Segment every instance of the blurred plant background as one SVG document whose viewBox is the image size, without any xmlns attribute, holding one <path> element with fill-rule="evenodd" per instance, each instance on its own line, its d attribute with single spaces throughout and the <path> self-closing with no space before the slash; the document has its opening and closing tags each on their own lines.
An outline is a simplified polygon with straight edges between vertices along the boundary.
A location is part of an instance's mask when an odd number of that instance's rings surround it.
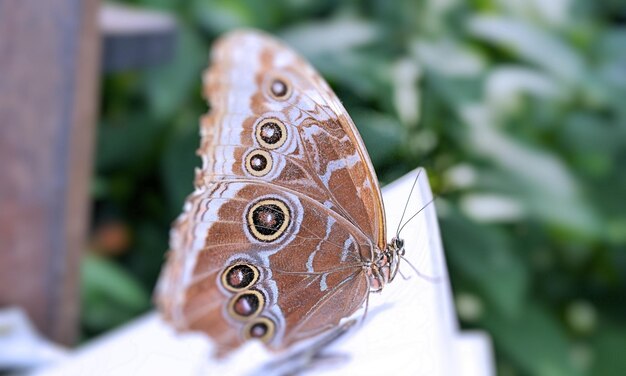
<svg viewBox="0 0 626 376">
<path fill-rule="evenodd" d="M 95 205 L 91 250 L 83 265 L 83 334 L 86 339 L 114 327 L 151 308 L 151 293 L 167 247 L 169 227 L 192 188 L 193 167 L 200 163 L 194 152 L 198 145 L 198 117 L 208 109 L 201 96 L 201 71 L 207 65 L 210 43 L 221 33 L 237 27 L 256 27 L 276 34 L 308 58 L 333 87 L 360 130 L 383 185 L 419 166 L 427 167 L 434 190 L 442 196 L 437 204 L 459 316 L 464 327 L 487 329 L 493 338 L 500 375 L 610 375 L 626 371 L 626 198 L 626 27 L 625 1 L 526 0 L 318 1 L 296 0 L 285 1 L 135 0 L 126 2 L 172 13 L 179 21 L 179 50 L 171 63 L 149 71 L 121 73 L 104 77 L 96 172 L 93 190 Z"/>
</svg>

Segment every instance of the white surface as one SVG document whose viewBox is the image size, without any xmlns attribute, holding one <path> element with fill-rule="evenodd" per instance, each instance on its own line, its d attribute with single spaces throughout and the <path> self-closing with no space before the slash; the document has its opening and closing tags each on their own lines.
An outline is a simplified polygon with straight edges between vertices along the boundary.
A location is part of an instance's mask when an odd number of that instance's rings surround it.
<svg viewBox="0 0 626 376">
<path fill-rule="evenodd" d="M 494 374 L 489 337 L 476 332 L 466 334 L 459 332 L 436 217 L 435 206 L 431 204 L 412 220 L 402 233 L 407 251 L 406 256 L 422 275 L 434 277 L 435 281 L 419 277 L 405 264 L 400 269 L 410 279 L 404 280 L 400 275 L 379 294 L 371 294 L 368 316 L 362 326 L 354 328 L 333 345 L 323 350 L 324 354 L 344 355 L 341 360 L 314 369 L 306 374 L 341 375 L 351 374 L 368 375 L 453 375 L 469 376 Z M 155 315 L 151 314 L 81 349 L 69 360 L 53 368 L 42 371 L 40 375 L 217 375 L 251 374 L 270 357 L 258 343 L 252 343 L 223 361 L 217 362 L 210 358 L 211 343 L 200 334 L 177 335 Z M 394 233 L 416 174 L 415 171 L 383 189 L 387 215 L 389 237 Z M 425 172 L 422 172 L 408 208 L 405 221 L 432 198 Z"/>
<path fill-rule="evenodd" d="M 67 356 L 67 350 L 43 338 L 35 329 L 28 318 L 27 314 L 20 308 L 12 307 L 0 309 L 0 370 L 14 370 L 14 371 L 34 368 L 57 362 L 63 359 Z"/>
</svg>

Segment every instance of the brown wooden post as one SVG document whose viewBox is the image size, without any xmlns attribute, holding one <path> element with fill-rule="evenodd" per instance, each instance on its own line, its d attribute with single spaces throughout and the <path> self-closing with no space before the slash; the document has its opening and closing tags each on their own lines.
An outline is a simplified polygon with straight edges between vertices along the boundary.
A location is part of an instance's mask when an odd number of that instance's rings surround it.
<svg viewBox="0 0 626 376">
<path fill-rule="evenodd" d="M 85 237 L 88 221 L 88 187 L 90 180 L 99 70 L 98 0 L 0 0 L 0 306 L 17 305 L 25 308 L 39 329 L 53 340 L 67 344 L 74 342 L 77 332 L 79 259 L 85 245 Z"/>
</svg>

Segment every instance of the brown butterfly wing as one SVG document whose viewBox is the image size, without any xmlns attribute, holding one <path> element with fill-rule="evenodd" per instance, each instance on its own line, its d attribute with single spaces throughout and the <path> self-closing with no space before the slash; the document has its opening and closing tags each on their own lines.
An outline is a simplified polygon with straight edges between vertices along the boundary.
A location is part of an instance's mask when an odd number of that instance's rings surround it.
<svg viewBox="0 0 626 376">
<path fill-rule="evenodd" d="M 205 77 L 205 86 L 212 110 L 201 122 L 202 144 L 199 151 L 204 166 L 197 172 L 196 191 L 188 199 L 183 213 L 172 230 L 170 258 L 159 283 L 158 296 L 159 305 L 165 316 L 179 328 L 206 331 L 226 352 L 251 337 L 262 338 L 273 348 L 281 348 L 330 328 L 360 308 L 368 292 L 367 278 L 362 267 L 364 260 L 371 260 L 374 247 L 384 245 L 384 222 L 380 193 L 371 164 L 353 124 L 327 85 L 311 67 L 294 53 L 269 37 L 255 32 L 238 32 L 226 36 L 215 45 L 212 66 Z"/>
<path fill-rule="evenodd" d="M 243 331 L 259 319 L 268 320 L 268 330 L 273 332 L 266 340 L 273 348 L 281 348 L 337 324 L 342 315 L 323 314 L 330 310 L 352 312 L 360 307 L 367 291 L 367 282 L 361 268 L 361 259 L 370 255 L 360 255 L 370 240 L 353 235 L 359 232 L 344 219 L 315 201 L 295 192 L 290 192 L 261 183 L 242 181 L 216 182 L 209 188 L 197 191 L 189 198 L 185 212 L 178 221 L 172 239 L 172 249 L 188 251 L 182 258 L 182 252 L 173 252 L 172 257 L 176 258 L 166 270 L 179 275 L 165 275 L 161 288 L 161 304 L 170 320 L 181 329 L 202 330 L 213 336 L 224 351 L 236 347 L 249 335 Z M 259 241 L 246 227 L 243 218 L 253 205 L 266 199 L 279 200 L 285 209 L 285 228 L 276 232 L 277 238 L 271 242 Z M 258 270 L 258 278 L 245 289 L 234 289 L 224 277 L 229 265 L 245 264 Z M 232 310 L 238 295 L 254 289 L 261 293 L 260 310 L 249 318 Z"/>
<path fill-rule="evenodd" d="M 203 142 L 199 152 L 205 163 L 204 171 L 209 174 L 208 179 L 250 176 L 243 161 L 250 151 L 258 146 L 254 131 L 264 119 L 273 119 L 283 123 L 287 131 L 283 145 L 268 150 L 278 168 L 258 178 L 302 192 L 319 201 L 332 204 L 332 209 L 349 219 L 383 249 L 386 243 L 384 213 L 379 185 L 369 158 L 354 124 L 337 98 L 323 78 L 303 59 L 290 49 L 274 39 L 258 32 L 236 32 L 227 35 L 217 42 L 213 50 L 213 65 L 205 76 L 205 91 L 213 110 L 202 121 Z M 286 94 L 280 98 L 273 94 L 272 87 L 277 80 L 286 84 Z"/>
</svg>

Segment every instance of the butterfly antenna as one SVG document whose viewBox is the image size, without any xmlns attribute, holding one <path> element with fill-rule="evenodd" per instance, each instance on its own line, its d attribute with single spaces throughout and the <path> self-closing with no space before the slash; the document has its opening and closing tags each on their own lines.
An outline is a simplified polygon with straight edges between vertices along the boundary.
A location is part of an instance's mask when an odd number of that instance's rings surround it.
<svg viewBox="0 0 626 376">
<path fill-rule="evenodd" d="M 408 223 L 418 215 L 426 208 L 432 203 L 434 202 L 437 197 L 438 196 L 434 196 L 424 205 L 403 224 L 399 229 L 396 236 L 399 236 L 400 233 Z"/>
<path fill-rule="evenodd" d="M 409 266 L 415 273 L 417 276 L 428 281 L 432 283 L 438 283 L 442 280 L 441 279 L 440 277 L 435 277 L 426 275 L 420 272 L 419 271 L 407 258 L 401 255 L 399 255 L 402 260 L 406 262 Z"/>
<path fill-rule="evenodd" d="M 410 200 L 411 197 L 420 175 L 423 169 L 419 169 L 416 178 L 415 178 L 408 197 L 405 206 L 400 220 L 398 224 L 398 227 L 396 233 L 396 237 L 398 236 L 401 229 L 401 225 L 409 204 Z"/>
</svg>

